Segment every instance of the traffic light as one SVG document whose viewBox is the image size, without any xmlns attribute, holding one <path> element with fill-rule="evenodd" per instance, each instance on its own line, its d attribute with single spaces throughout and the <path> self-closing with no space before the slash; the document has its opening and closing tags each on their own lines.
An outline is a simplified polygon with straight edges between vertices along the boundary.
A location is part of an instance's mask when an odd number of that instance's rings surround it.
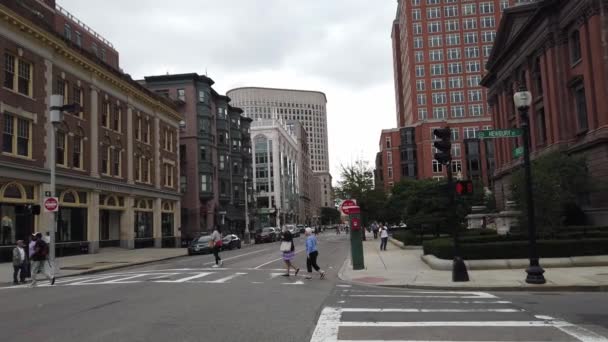
<svg viewBox="0 0 608 342">
<path fill-rule="evenodd" d="M 440 164 L 447 165 L 451 162 L 451 131 L 449 127 L 439 129 L 435 129 L 432 133 L 441 140 L 435 142 L 434 146 L 439 152 L 434 154 L 434 157 Z"/>
<path fill-rule="evenodd" d="M 459 195 L 465 195 L 472 194 L 473 192 L 473 185 L 472 181 L 468 180 L 464 180 L 466 181 L 457 181 L 455 185 L 455 193 Z"/>
</svg>

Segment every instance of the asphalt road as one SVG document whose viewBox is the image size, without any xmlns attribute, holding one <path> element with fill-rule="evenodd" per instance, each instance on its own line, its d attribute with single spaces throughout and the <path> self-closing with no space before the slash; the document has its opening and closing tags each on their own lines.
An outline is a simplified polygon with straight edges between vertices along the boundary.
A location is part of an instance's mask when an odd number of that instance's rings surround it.
<svg viewBox="0 0 608 342">
<path fill-rule="evenodd" d="M 225 265 L 219 269 L 213 268 L 213 255 L 187 257 L 91 275 L 58 279 L 56 286 L 43 285 L 34 289 L 10 286 L 0 289 L 0 340 L 39 341 L 267 341 L 335 342 L 340 341 L 569 341 L 608 342 L 608 296 L 604 293 L 537 293 L 515 292 L 502 293 L 438 291 L 427 291 L 352 285 L 337 280 L 337 273 L 345 261 L 349 248 L 348 236 L 324 233 L 319 238 L 319 265 L 327 271 L 327 279 L 320 280 L 317 273 L 312 280 L 305 280 L 305 255 L 303 251 L 303 237 L 296 239 L 296 264 L 302 269 L 298 277 L 284 278 L 278 243 L 265 244 L 222 253 Z"/>
</svg>

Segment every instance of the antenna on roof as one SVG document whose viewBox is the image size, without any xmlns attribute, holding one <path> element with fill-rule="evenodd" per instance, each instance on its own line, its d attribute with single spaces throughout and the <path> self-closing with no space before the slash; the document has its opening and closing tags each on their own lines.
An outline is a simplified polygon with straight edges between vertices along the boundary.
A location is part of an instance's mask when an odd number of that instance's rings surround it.
<svg viewBox="0 0 608 342">
<path fill-rule="evenodd" d="M 205 69 L 205 76 L 208 76 L 207 67 Z"/>
<path fill-rule="evenodd" d="M 169 71 L 167 69 L 166 74 L 167 75 L 169 75 Z"/>
</svg>

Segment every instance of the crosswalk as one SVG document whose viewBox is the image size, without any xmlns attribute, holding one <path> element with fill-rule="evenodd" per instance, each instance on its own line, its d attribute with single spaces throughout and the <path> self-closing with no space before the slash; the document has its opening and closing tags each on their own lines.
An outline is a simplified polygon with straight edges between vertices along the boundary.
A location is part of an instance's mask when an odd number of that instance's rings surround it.
<svg viewBox="0 0 608 342">
<path fill-rule="evenodd" d="M 590 330 L 548 315 L 538 315 L 517 307 L 512 303 L 486 292 L 399 290 L 351 287 L 350 285 L 339 285 L 339 292 L 334 303 L 330 303 L 322 311 L 310 342 L 379 342 L 384 341 L 399 342 L 446 341 L 563 341 L 608 342 L 608 338 Z"/>
<path fill-rule="evenodd" d="M 305 285 L 303 272 L 297 276 L 283 277 L 285 271 L 280 269 L 242 269 L 220 268 L 180 268 L 173 269 L 127 272 L 118 272 L 62 278 L 58 278 L 54 286 L 97 286 L 112 285 L 155 284 L 228 284 L 238 282 L 244 282 L 252 284 L 276 284 L 288 286 Z M 0 289 L 10 289 L 29 288 L 28 284 L 4 287 Z M 38 287 L 44 287 L 51 286 L 48 281 L 40 281 Z"/>
</svg>

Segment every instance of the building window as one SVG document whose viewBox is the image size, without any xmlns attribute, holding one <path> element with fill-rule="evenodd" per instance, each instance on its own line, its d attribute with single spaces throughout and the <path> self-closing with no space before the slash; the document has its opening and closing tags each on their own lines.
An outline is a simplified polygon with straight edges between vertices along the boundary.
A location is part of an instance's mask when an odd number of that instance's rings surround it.
<svg viewBox="0 0 608 342">
<path fill-rule="evenodd" d="M 535 59 L 532 75 L 534 85 L 534 89 L 536 92 L 536 96 L 539 97 L 543 95 L 542 77 L 540 56 Z"/>
<path fill-rule="evenodd" d="M 472 15 L 476 14 L 476 5 L 474 4 L 464 4 L 463 6 L 462 4 L 462 9 L 463 15 Z"/>
<path fill-rule="evenodd" d="M 386 137 L 386 148 L 389 148 L 389 150 L 392 146 L 391 137 Z"/>
<path fill-rule="evenodd" d="M 102 110 L 101 120 L 102 126 L 106 128 L 110 128 L 110 122 L 109 124 L 110 118 L 110 112 L 111 104 L 108 102 L 106 102 L 104 108 L 103 112 Z"/>
<path fill-rule="evenodd" d="M 32 122 L 10 114 L 5 114 L 4 117 L 3 140 L 3 147 L 2 151 L 5 153 L 24 157 L 31 158 L 32 142 L 31 136 L 32 126 Z"/>
<path fill-rule="evenodd" d="M 541 108 L 536 111 L 536 120 L 535 124 L 537 133 L 537 146 L 542 146 L 546 144 L 546 130 L 545 115 L 544 108 Z"/>
<path fill-rule="evenodd" d="M 104 47 L 102 47 L 101 50 L 101 60 L 105 62 L 106 60 L 106 51 Z"/>
<path fill-rule="evenodd" d="M 482 42 L 485 43 L 490 43 L 494 42 L 496 36 L 496 32 L 492 31 L 485 31 L 483 32 L 482 33 Z"/>
<path fill-rule="evenodd" d="M 570 35 L 570 48 L 571 64 L 575 64 L 579 61 L 580 61 L 582 57 L 581 52 L 580 33 L 579 30 L 574 30 Z"/>
<path fill-rule="evenodd" d="M 448 60 L 453 60 L 460 59 L 461 57 L 461 50 L 458 48 L 449 48 L 447 51 Z"/>
<path fill-rule="evenodd" d="M 445 75 L 444 74 L 444 64 L 432 64 L 431 67 L 431 76 Z"/>
<path fill-rule="evenodd" d="M 66 146 L 67 136 L 64 132 L 58 131 L 56 133 L 56 164 L 62 166 L 67 167 L 67 151 Z"/>
<path fill-rule="evenodd" d="M 451 116 L 454 118 L 460 118 L 464 117 L 464 113 L 465 111 L 464 106 L 452 106 L 451 109 Z"/>
<path fill-rule="evenodd" d="M 421 13 L 420 9 L 415 9 L 412 11 L 412 15 L 413 21 L 417 21 L 421 20 Z"/>
<path fill-rule="evenodd" d="M 146 120 L 144 124 L 143 125 L 142 133 L 143 137 L 143 142 L 147 144 L 151 143 L 150 142 L 151 130 L 151 126 L 149 120 Z"/>
<path fill-rule="evenodd" d="M 458 173 L 462 172 L 462 161 L 460 160 L 452 160 L 451 163 L 452 168 L 452 172 L 457 174 Z"/>
<path fill-rule="evenodd" d="M 490 56 L 492 50 L 492 46 L 490 45 L 485 45 L 482 47 L 483 51 L 483 57 L 489 58 L 488 57 Z"/>
<path fill-rule="evenodd" d="M 80 107 L 80 111 L 77 113 L 72 113 L 75 115 L 81 118 L 82 118 L 83 114 L 84 100 L 84 92 L 82 88 L 77 85 L 73 85 L 72 99 L 72 103 L 77 103 Z"/>
<path fill-rule="evenodd" d="M 78 136 L 74 136 L 73 139 L 72 163 L 72 167 L 78 169 L 82 169 L 83 167 L 83 157 L 82 153 L 83 147 L 83 141 L 82 137 Z"/>
<path fill-rule="evenodd" d="M 388 175 L 388 179 L 393 179 L 393 167 L 389 167 L 391 166 L 387 167 Z"/>
<path fill-rule="evenodd" d="M 200 151 L 199 153 L 201 162 L 202 161 L 206 161 L 207 159 L 207 150 L 205 146 L 200 146 Z"/>
<path fill-rule="evenodd" d="M 109 171 L 110 151 L 109 146 L 102 146 L 100 151 L 101 157 L 101 168 L 102 174 L 107 175 L 109 175 Z"/>
<path fill-rule="evenodd" d="M 472 88 L 479 87 L 479 83 L 481 82 L 481 76 L 479 75 L 472 75 L 467 77 L 467 83 L 468 87 Z"/>
<path fill-rule="evenodd" d="M 206 102 L 206 95 L 205 91 L 201 90 L 199 90 L 199 102 L 202 103 Z"/>
<path fill-rule="evenodd" d="M 464 95 L 462 91 L 457 91 L 455 92 L 451 92 L 450 95 L 450 99 L 451 103 L 460 103 L 464 102 Z"/>
<path fill-rule="evenodd" d="M 392 165 L 393 163 L 392 152 L 388 151 L 390 152 L 387 152 L 387 165 Z"/>
<path fill-rule="evenodd" d="M 423 39 L 420 37 L 415 37 L 413 43 L 413 45 L 415 49 L 419 49 L 423 48 Z"/>
<path fill-rule="evenodd" d="M 449 85 L 450 89 L 458 89 L 463 87 L 463 78 L 461 77 L 450 77 L 449 80 Z"/>
<path fill-rule="evenodd" d="M 418 119 L 422 121 L 427 120 L 428 118 L 428 112 L 426 108 L 419 108 L 418 111 Z"/>
<path fill-rule="evenodd" d="M 135 181 L 137 182 L 141 182 L 142 178 L 141 170 L 142 166 L 142 157 L 139 155 L 135 155 L 134 158 L 134 171 Z M 182 189 L 182 192 L 185 192 L 185 189 Z"/>
<path fill-rule="evenodd" d="M 145 183 L 151 183 L 151 178 L 150 174 L 151 168 L 152 159 L 144 157 L 143 156 L 141 164 L 142 163 L 141 167 L 142 171 L 141 170 L 142 176 L 142 182 Z"/>
<path fill-rule="evenodd" d="M 121 125 L 122 109 L 120 106 L 116 105 L 117 106 L 113 106 L 112 119 L 112 130 L 119 132 L 121 131 Z"/>
<path fill-rule="evenodd" d="M 460 45 L 460 34 L 450 34 L 446 35 L 446 44 L 449 46 Z"/>
<path fill-rule="evenodd" d="M 433 173 L 442 173 L 443 171 L 443 165 L 438 162 L 437 160 L 433 159 L 432 161 L 432 165 Z"/>
<path fill-rule="evenodd" d="M 72 31 L 70 25 L 66 23 L 64 26 L 64 36 L 66 39 L 71 41 L 72 39 Z"/>
<path fill-rule="evenodd" d="M 447 115 L 447 108 L 445 107 L 434 107 L 433 110 L 433 118 L 436 119 L 445 119 Z"/>
<path fill-rule="evenodd" d="M 482 116 L 483 114 L 483 106 L 480 104 L 469 105 L 469 115 L 472 116 Z"/>
<path fill-rule="evenodd" d="M 429 56 L 431 61 L 443 61 L 443 50 L 430 50 L 429 52 Z"/>
<path fill-rule="evenodd" d="M 164 166 L 164 186 L 166 187 L 173 188 L 174 186 L 174 171 L 175 167 L 169 163 L 165 163 Z"/>
<path fill-rule="evenodd" d="M 451 139 L 452 141 L 456 141 L 460 140 L 459 133 L 459 129 L 457 128 L 451 128 Z"/>
<path fill-rule="evenodd" d="M 446 104 L 447 102 L 447 98 L 446 93 L 433 93 L 432 96 L 432 103 L 435 105 L 442 104 Z"/>
<path fill-rule="evenodd" d="M 465 58 L 469 59 L 474 58 L 479 58 L 480 54 L 479 49 L 480 48 L 476 46 L 474 47 L 465 47 Z"/>
<path fill-rule="evenodd" d="M 436 90 L 445 89 L 445 79 L 439 78 L 435 78 L 431 80 L 431 89 Z"/>
<path fill-rule="evenodd" d="M 137 117 L 136 119 L 135 128 L 135 139 L 138 141 L 142 140 L 141 139 L 142 120 L 141 117 Z"/>
<path fill-rule="evenodd" d="M 478 37 L 477 32 L 468 32 L 464 34 L 464 43 L 467 44 L 474 44 L 478 43 Z"/>
<path fill-rule="evenodd" d="M 426 105 L 426 94 L 417 94 L 417 105 Z"/>
<path fill-rule="evenodd" d="M 458 6 L 445 6 L 444 9 L 444 16 L 447 17 L 454 17 L 458 16 Z"/>
<path fill-rule="evenodd" d="M 577 115 L 577 119 L 579 132 L 582 131 L 586 131 L 588 128 L 588 122 L 586 102 L 585 91 L 584 85 L 583 85 L 582 80 L 578 85 L 574 87 L 574 92 L 575 108 Z"/>
<path fill-rule="evenodd" d="M 179 100 L 184 101 L 186 100 L 185 89 L 177 89 L 177 96 Z"/>
<path fill-rule="evenodd" d="M 424 91 L 425 89 L 425 81 L 423 80 L 417 80 L 416 83 L 416 87 L 417 91 Z"/>
<path fill-rule="evenodd" d="M 495 17 L 490 16 L 488 17 L 483 17 L 479 20 L 481 20 L 481 27 L 484 28 L 494 28 L 495 26 Z"/>
<path fill-rule="evenodd" d="M 467 73 L 473 73 L 480 72 L 481 70 L 480 62 L 478 61 L 468 61 L 466 65 L 467 69 Z"/>
<path fill-rule="evenodd" d="M 24 95 L 31 97 L 33 92 L 32 77 L 33 69 L 32 64 L 27 62 L 21 58 L 5 53 L 4 74 L 4 87 Z"/>
<path fill-rule="evenodd" d="M 427 23 L 427 27 L 428 33 L 437 33 L 441 32 L 441 22 L 439 21 L 432 21 Z"/>
<path fill-rule="evenodd" d="M 91 47 L 92 51 L 93 54 L 97 57 L 99 57 L 99 54 L 97 44 L 94 42 L 93 42 Z"/>
<path fill-rule="evenodd" d="M 463 19 L 463 26 L 464 30 L 473 30 L 477 28 L 477 19 L 475 18 L 465 18 L 467 19 Z"/>
<path fill-rule="evenodd" d="M 420 63 L 424 62 L 424 55 L 423 51 L 415 51 L 415 59 L 416 63 Z"/>
<path fill-rule="evenodd" d="M 469 98 L 469 102 L 477 102 L 481 101 L 481 90 L 477 89 L 478 90 L 469 90 L 468 92 Z"/>
<path fill-rule="evenodd" d="M 210 179 L 211 179 L 210 175 L 202 174 L 201 177 L 201 191 L 204 192 L 211 192 L 211 184 Z"/>
<path fill-rule="evenodd" d="M 429 36 L 429 47 L 441 47 L 442 45 L 442 36 L 440 35 Z"/>
<path fill-rule="evenodd" d="M 448 66 L 448 74 L 461 74 L 462 72 L 462 63 L 458 62 L 459 63 L 449 63 Z"/>
<path fill-rule="evenodd" d="M 420 6 L 420 0 L 411 0 L 412 6 Z"/>
<path fill-rule="evenodd" d="M 82 45 L 82 34 L 78 31 L 75 32 L 76 38 L 76 45 L 79 47 L 83 46 Z"/>
<path fill-rule="evenodd" d="M 477 127 L 465 127 L 464 130 L 464 138 L 467 139 L 472 139 L 477 138 L 477 133 L 479 132 L 479 128 Z"/>
<path fill-rule="evenodd" d="M 487 2 L 483 3 L 480 3 L 479 8 L 480 6 L 480 13 L 483 14 L 490 14 L 494 13 L 494 3 L 492 2 Z"/>
<path fill-rule="evenodd" d="M 425 72 L 424 67 L 423 65 L 416 65 L 416 69 L 415 67 L 416 73 L 416 77 L 423 77 L 425 76 Z"/>
<path fill-rule="evenodd" d="M 224 155 L 220 155 L 219 158 L 219 170 L 225 170 L 226 158 L 226 156 Z"/>
<path fill-rule="evenodd" d="M 435 19 L 440 18 L 441 14 L 440 8 L 438 7 L 430 7 L 432 8 L 427 8 L 427 19 Z"/>
<path fill-rule="evenodd" d="M 116 148 L 112 150 L 112 175 L 116 177 L 120 177 L 121 173 L 121 153 L 120 149 Z"/>
</svg>

